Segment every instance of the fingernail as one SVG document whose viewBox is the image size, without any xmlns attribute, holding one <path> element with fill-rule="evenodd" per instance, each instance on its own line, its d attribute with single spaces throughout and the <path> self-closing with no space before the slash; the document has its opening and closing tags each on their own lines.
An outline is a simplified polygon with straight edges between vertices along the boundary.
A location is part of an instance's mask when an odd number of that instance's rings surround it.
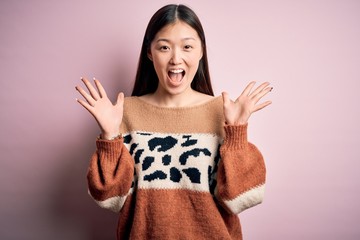
<svg viewBox="0 0 360 240">
<path fill-rule="evenodd" d="M 93 76 L 93 80 L 96 80 L 95 76 L 94 78 Z"/>
<path fill-rule="evenodd" d="M 80 77 L 80 80 L 83 80 L 83 77 Z"/>
</svg>

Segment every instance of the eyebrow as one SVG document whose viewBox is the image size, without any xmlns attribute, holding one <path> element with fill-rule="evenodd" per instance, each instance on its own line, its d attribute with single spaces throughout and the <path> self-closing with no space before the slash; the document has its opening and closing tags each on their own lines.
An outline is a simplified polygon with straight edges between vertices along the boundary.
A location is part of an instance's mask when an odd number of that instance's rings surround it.
<svg viewBox="0 0 360 240">
<path fill-rule="evenodd" d="M 180 39 L 183 41 L 190 40 L 194 40 L 195 42 L 196 39 L 192 37 L 188 37 Z M 163 41 L 168 42 L 172 42 L 168 39 L 162 38 L 159 39 L 155 42 L 159 42 Z"/>
</svg>

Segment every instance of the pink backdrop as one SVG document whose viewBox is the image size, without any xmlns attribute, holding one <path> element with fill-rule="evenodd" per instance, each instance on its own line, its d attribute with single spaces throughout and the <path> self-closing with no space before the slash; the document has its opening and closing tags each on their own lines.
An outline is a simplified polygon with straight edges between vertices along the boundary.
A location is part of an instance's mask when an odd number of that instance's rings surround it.
<svg viewBox="0 0 360 240">
<path fill-rule="evenodd" d="M 250 122 L 250 140 L 256 144 L 265 156 L 268 170 L 267 189 L 264 203 L 241 214 L 245 239 L 289 239 L 293 240 L 314 239 L 360 239 L 359 174 L 360 162 L 359 129 L 360 115 L 359 99 L 360 77 L 360 1 L 352 0 L 293 0 L 219 1 L 212 3 L 205 1 L 184 2 L 192 7 L 202 20 L 207 36 L 210 66 L 214 86 L 217 95 L 226 89 L 234 98 L 250 80 L 271 81 L 274 87 L 271 97 L 273 105 L 253 116 Z M 114 239 L 117 215 L 98 208 L 87 194 L 86 172 L 89 158 L 95 148 L 94 140 L 98 132 L 96 122 L 74 100 L 78 96 L 73 87 L 79 83 L 80 75 L 101 79 L 113 100 L 120 89 L 128 95 L 131 90 L 144 30 L 151 15 L 169 1 L 90 1 L 86 0 L 48 1 L 6 1 L 0 1 L 0 103 L 1 109 L 0 124 L 0 193 L 0 239 L 68 239 L 87 240 Z"/>
</svg>

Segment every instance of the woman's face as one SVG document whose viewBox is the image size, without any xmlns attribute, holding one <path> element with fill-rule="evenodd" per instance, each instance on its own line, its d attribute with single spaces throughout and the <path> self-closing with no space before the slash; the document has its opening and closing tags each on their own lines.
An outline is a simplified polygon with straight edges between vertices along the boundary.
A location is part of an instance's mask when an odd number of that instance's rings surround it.
<svg viewBox="0 0 360 240">
<path fill-rule="evenodd" d="M 166 94 L 175 95 L 191 91 L 191 83 L 197 71 L 202 55 L 202 46 L 201 41 L 196 31 L 189 25 L 181 21 L 178 21 L 173 24 L 170 24 L 164 27 L 156 34 L 154 39 L 151 44 L 150 50 L 148 56 L 153 62 L 159 81 L 157 92 L 159 93 Z"/>
</svg>

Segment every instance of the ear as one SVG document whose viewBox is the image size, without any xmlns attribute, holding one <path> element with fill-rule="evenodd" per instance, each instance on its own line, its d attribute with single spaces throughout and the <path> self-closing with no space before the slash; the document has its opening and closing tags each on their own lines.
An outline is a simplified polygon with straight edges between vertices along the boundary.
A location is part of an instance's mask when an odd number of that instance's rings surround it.
<svg viewBox="0 0 360 240">
<path fill-rule="evenodd" d="M 199 61 L 201 61 L 203 57 L 203 48 L 202 46 L 201 51 L 200 57 Z"/>
<path fill-rule="evenodd" d="M 153 61 L 151 51 L 151 49 L 148 49 L 147 53 L 147 57 L 151 60 L 149 61 Z"/>
</svg>

